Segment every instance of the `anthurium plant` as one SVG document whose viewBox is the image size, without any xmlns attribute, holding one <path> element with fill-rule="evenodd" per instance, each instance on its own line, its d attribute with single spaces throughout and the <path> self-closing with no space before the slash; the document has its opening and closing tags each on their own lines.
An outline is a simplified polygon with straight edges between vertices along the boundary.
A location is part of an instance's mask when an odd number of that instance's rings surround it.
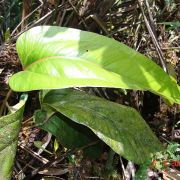
<svg viewBox="0 0 180 180">
<path fill-rule="evenodd" d="M 74 87 L 105 87 L 137 90 L 150 91 L 168 100 L 172 103 L 180 103 L 180 89 L 175 80 L 167 74 L 157 65 L 151 60 L 127 46 L 113 39 L 93 33 L 70 28 L 51 26 L 37 26 L 27 31 L 20 36 L 17 41 L 17 51 L 24 70 L 17 73 L 10 78 L 9 83 L 12 90 L 22 92 L 37 90 L 41 90 L 40 94 L 41 110 L 36 111 L 35 116 L 35 121 L 40 127 L 56 136 L 64 145 L 70 148 L 75 147 L 80 147 L 88 143 L 98 140 L 105 143 L 113 150 L 125 158 L 139 164 L 143 164 L 146 160 L 150 158 L 150 154 L 162 150 L 162 145 L 141 116 L 135 109 L 109 101 L 80 90 L 74 89 Z M 95 144 L 93 148 L 97 150 L 101 148 L 101 144 Z"/>
</svg>

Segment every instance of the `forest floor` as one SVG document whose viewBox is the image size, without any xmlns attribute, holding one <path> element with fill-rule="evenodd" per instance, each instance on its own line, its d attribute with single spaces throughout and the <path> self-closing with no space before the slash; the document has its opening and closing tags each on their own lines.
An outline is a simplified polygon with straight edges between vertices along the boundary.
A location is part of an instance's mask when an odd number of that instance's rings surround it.
<svg viewBox="0 0 180 180">
<path fill-rule="evenodd" d="M 53 25 L 76 28 L 101 34 L 115 39 L 129 46 L 147 56 L 154 61 L 171 75 L 180 83 L 180 2 L 173 0 L 149 0 L 151 1 L 144 0 L 143 2 L 134 0 L 86 0 L 82 1 L 74 0 L 64 0 L 60 1 L 56 0 L 42 1 L 12 1 L 12 3 L 4 1 L 0 1 L 0 25 L 1 29 L 0 36 L 0 95 L 1 115 L 7 114 L 7 107 L 18 102 L 21 93 L 12 92 L 10 97 L 7 95 L 9 91 L 8 78 L 22 69 L 16 50 L 15 44 L 18 37 L 21 33 L 32 27 L 39 25 Z M 69 155 L 64 153 L 68 150 L 60 144 L 56 144 L 55 137 L 35 126 L 34 126 L 32 117 L 35 110 L 39 109 L 38 91 L 29 93 L 29 100 L 26 105 L 21 131 L 19 135 L 18 149 L 12 179 L 97 179 L 106 179 L 104 175 L 106 171 L 108 179 L 133 179 L 133 172 L 138 170 L 138 166 L 122 158 L 115 154 L 113 160 L 112 166 L 108 169 L 108 162 L 110 154 L 108 147 L 104 147 L 104 151 L 98 159 L 91 159 L 84 157 L 81 151 L 73 151 Z M 105 94 L 99 87 L 98 93 L 106 99 L 106 93 L 110 100 L 116 102 L 120 100 L 122 104 L 126 104 L 138 110 L 165 147 L 168 143 L 172 147 L 176 147 L 180 140 L 180 129 L 179 125 L 180 113 L 180 106 L 176 104 L 172 106 L 168 106 L 160 97 L 149 92 L 135 91 L 129 90 L 127 95 L 122 98 L 115 94 L 113 89 L 108 89 Z M 149 179 L 180 179 L 180 167 L 171 167 L 175 172 L 166 172 L 149 169 Z M 41 141 L 49 152 L 39 149 L 34 143 L 34 141 Z M 53 166 L 50 166 L 58 159 L 60 161 Z M 4 106 L 4 100 L 8 102 Z M 59 150 L 55 150 L 57 145 Z"/>
</svg>

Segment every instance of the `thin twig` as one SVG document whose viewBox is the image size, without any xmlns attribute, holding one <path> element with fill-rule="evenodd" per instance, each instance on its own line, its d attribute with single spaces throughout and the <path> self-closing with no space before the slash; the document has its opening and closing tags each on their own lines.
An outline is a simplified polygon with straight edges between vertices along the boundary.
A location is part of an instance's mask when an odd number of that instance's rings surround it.
<svg viewBox="0 0 180 180">
<path fill-rule="evenodd" d="M 169 50 L 173 50 L 173 51 L 177 49 L 178 51 L 180 48 L 180 47 L 168 47 L 166 48 L 162 48 L 160 49 L 164 51 Z M 153 51 L 157 50 L 153 48 L 149 50 L 146 51 Z"/>
<path fill-rule="evenodd" d="M 30 13 L 25 17 L 21 20 L 21 21 L 12 32 L 10 36 L 12 37 L 15 33 L 17 30 L 25 20 L 26 20 L 35 12 L 42 7 L 43 4 L 42 4 L 39 6 Z"/>
<path fill-rule="evenodd" d="M 83 24 L 86 29 L 87 29 L 87 26 L 84 20 L 80 15 L 79 17 L 79 14 L 76 8 L 73 4 L 71 0 L 68 0 L 69 3 L 72 7 L 76 14 L 79 18 Z"/>
<path fill-rule="evenodd" d="M 121 157 L 120 157 L 121 169 L 122 167 L 123 175 L 123 179 L 126 180 L 126 171 Z"/>
<path fill-rule="evenodd" d="M 141 3 L 140 0 L 138 0 L 138 4 L 141 10 L 145 23 L 145 24 L 152 39 L 152 41 L 155 47 L 159 57 L 161 65 L 164 71 L 167 72 L 167 69 L 165 61 L 163 57 L 163 53 L 162 52 L 159 44 L 155 36 L 149 23 L 146 16 Z"/>
<path fill-rule="evenodd" d="M 30 122 L 34 122 L 32 121 L 34 117 L 34 116 L 31 117 L 22 122 L 23 126 L 24 125 Z"/>
<path fill-rule="evenodd" d="M 40 161 L 44 164 L 46 164 L 50 161 L 45 158 L 41 156 L 37 153 L 28 148 L 21 144 L 20 147 L 29 153 L 34 157 Z"/>
<path fill-rule="evenodd" d="M 47 141 L 43 144 L 41 149 L 38 150 L 37 154 L 39 155 L 45 150 L 43 149 L 47 149 L 46 148 L 50 142 L 52 137 L 52 135 L 53 134 L 49 133 L 47 135 Z"/>
<path fill-rule="evenodd" d="M 100 142 L 101 141 L 95 141 L 93 142 L 88 144 L 80 148 L 78 148 L 70 150 L 62 155 L 61 158 L 56 159 L 45 164 L 33 171 L 32 171 L 30 175 L 25 178 L 25 180 L 29 180 L 33 178 L 31 177 L 34 177 L 39 171 L 43 171 L 45 168 L 50 167 L 56 164 L 61 162 L 62 161 L 71 154 L 72 154 L 78 151 L 78 150 L 82 150 L 86 148 L 96 144 Z"/>
<path fill-rule="evenodd" d="M 36 21 L 31 25 L 29 26 L 25 29 L 19 33 L 14 37 L 11 38 L 7 43 L 13 42 L 15 40 L 23 33 L 28 30 L 35 26 L 39 25 L 52 15 L 56 10 L 61 10 L 65 8 L 66 5 L 67 7 L 68 3 L 68 2 L 65 3 L 58 6 L 58 9 L 54 9 L 50 11 L 44 16 L 40 18 L 40 19 Z"/>
<path fill-rule="evenodd" d="M 156 37 L 157 37 L 155 25 L 153 19 L 152 12 L 151 14 L 149 2 L 146 0 L 145 1 L 145 2 L 147 9 L 149 17 L 150 23 L 150 25 L 155 36 Z"/>
<path fill-rule="evenodd" d="M 107 36 L 111 36 L 111 35 L 108 31 L 103 23 L 100 19 L 96 14 L 92 14 L 94 15 L 90 15 L 90 16 L 97 24 L 105 33 Z"/>
<path fill-rule="evenodd" d="M 9 90 L 4 100 L 3 101 L 3 102 L 0 109 L 0 118 L 3 114 L 6 103 L 11 95 L 12 94 L 12 90 Z"/>
</svg>

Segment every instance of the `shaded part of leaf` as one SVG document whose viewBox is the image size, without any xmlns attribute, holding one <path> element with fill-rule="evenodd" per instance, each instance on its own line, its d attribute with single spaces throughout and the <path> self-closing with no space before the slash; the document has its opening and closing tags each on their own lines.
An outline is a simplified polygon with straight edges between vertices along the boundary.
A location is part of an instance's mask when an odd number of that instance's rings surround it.
<svg viewBox="0 0 180 180">
<path fill-rule="evenodd" d="M 90 128 L 96 135 L 113 149 L 117 153 L 123 156 L 127 159 L 132 161 L 138 164 L 140 164 L 147 160 L 150 156 L 150 154 L 162 150 L 162 145 L 146 123 L 138 113 L 137 111 L 131 108 L 108 101 L 95 96 L 89 95 L 83 92 L 67 89 L 65 90 L 53 90 L 47 93 L 43 101 L 44 104 L 47 104 L 67 117 L 74 121 L 78 123 L 86 126 Z"/>
<path fill-rule="evenodd" d="M 59 113 L 49 118 L 48 120 L 44 121 L 45 120 L 47 115 L 45 111 L 36 111 L 35 116 L 35 120 L 36 124 L 38 124 L 43 123 L 39 127 L 51 133 L 59 140 L 62 145 L 70 149 L 76 148 L 80 148 L 89 144 L 93 142 L 95 142 L 99 140 L 95 134 L 88 128 L 79 124 L 75 123 Z M 92 146 L 85 148 L 84 153 L 84 155 L 95 158 L 99 157 L 102 152 L 102 147 L 103 147 L 101 142 L 98 143 Z M 47 105 L 45 109 L 47 110 Z"/>
</svg>

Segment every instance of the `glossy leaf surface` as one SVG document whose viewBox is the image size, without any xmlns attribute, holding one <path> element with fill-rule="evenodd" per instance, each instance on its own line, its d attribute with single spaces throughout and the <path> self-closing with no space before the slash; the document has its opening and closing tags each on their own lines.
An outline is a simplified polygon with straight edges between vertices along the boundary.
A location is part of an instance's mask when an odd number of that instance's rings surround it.
<svg viewBox="0 0 180 180">
<path fill-rule="evenodd" d="M 75 59 L 64 57 L 51 57 L 42 59 L 26 67 L 25 71 L 18 73 L 12 77 L 10 81 L 10 85 L 13 85 L 13 89 L 19 91 L 19 84 L 21 87 L 21 91 L 35 90 L 42 89 L 55 89 L 59 88 L 78 87 L 90 86 L 109 87 L 116 87 L 120 88 L 121 86 L 128 88 L 128 87 L 122 80 L 121 82 L 121 77 L 117 74 L 108 71 L 102 68 L 98 65 L 94 63 L 75 58 Z M 135 90 L 137 87 L 135 84 L 134 86 Z M 23 83 L 21 82 L 26 81 Z"/>
<path fill-rule="evenodd" d="M 82 31 L 70 28 L 66 28 L 53 26 L 38 26 L 29 30 L 20 36 L 17 42 L 17 50 L 21 61 L 24 68 L 24 72 L 21 72 L 15 75 L 11 78 L 9 83 L 12 89 L 16 91 L 28 91 L 38 89 L 45 89 L 60 88 L 78 86 L 101 86 L 130 89 L 148 90 L 172 101 L 180 104 L 180 90 L 174 79 L 170 78 L 160 67 L 146 57 L 125 45 L 114 40 L 94 33 Z M 51 56 L 59 56 L 55 58 Z M 59 82 L 60 77 L 62 81 Z"/>
<path fill-rule="evenodd" d="M 139 164 L 143 163 L 150 157 L 150 153 L 153 153 L 161 150 L 161 145 L 160 143 L 144 120 L 142 118 L 137 111 L 131 108 L 108 101 L 95 96 L 89 95 L 83 92 L 72 90 L 67 89 L 65 90 L 53 90 L 47 93 L 43 101 L 43 104 L 50 106 L 72 120 L 80 124 L 84 125 L 88 127 L 102 140 L 108 145 L 117 153 L 125 157 L 126 159 L 131 160 Z"/>
<path fill-rule="evenodd" d="M 6 116 L 0 118 L 0 179 L 4 180 L 8 180 L 11 179 L 11 174 L 14 162 L 14 157 L 15 159 L 17 145 L 18 135 L 20 130 L 22 117 L 23 115 L 24 105 L 27 97 L 25 95 L 22 100 L 16 105 L 13 108 L 12 106 L 13 111 L 12 113 Z"/>
</svg>

